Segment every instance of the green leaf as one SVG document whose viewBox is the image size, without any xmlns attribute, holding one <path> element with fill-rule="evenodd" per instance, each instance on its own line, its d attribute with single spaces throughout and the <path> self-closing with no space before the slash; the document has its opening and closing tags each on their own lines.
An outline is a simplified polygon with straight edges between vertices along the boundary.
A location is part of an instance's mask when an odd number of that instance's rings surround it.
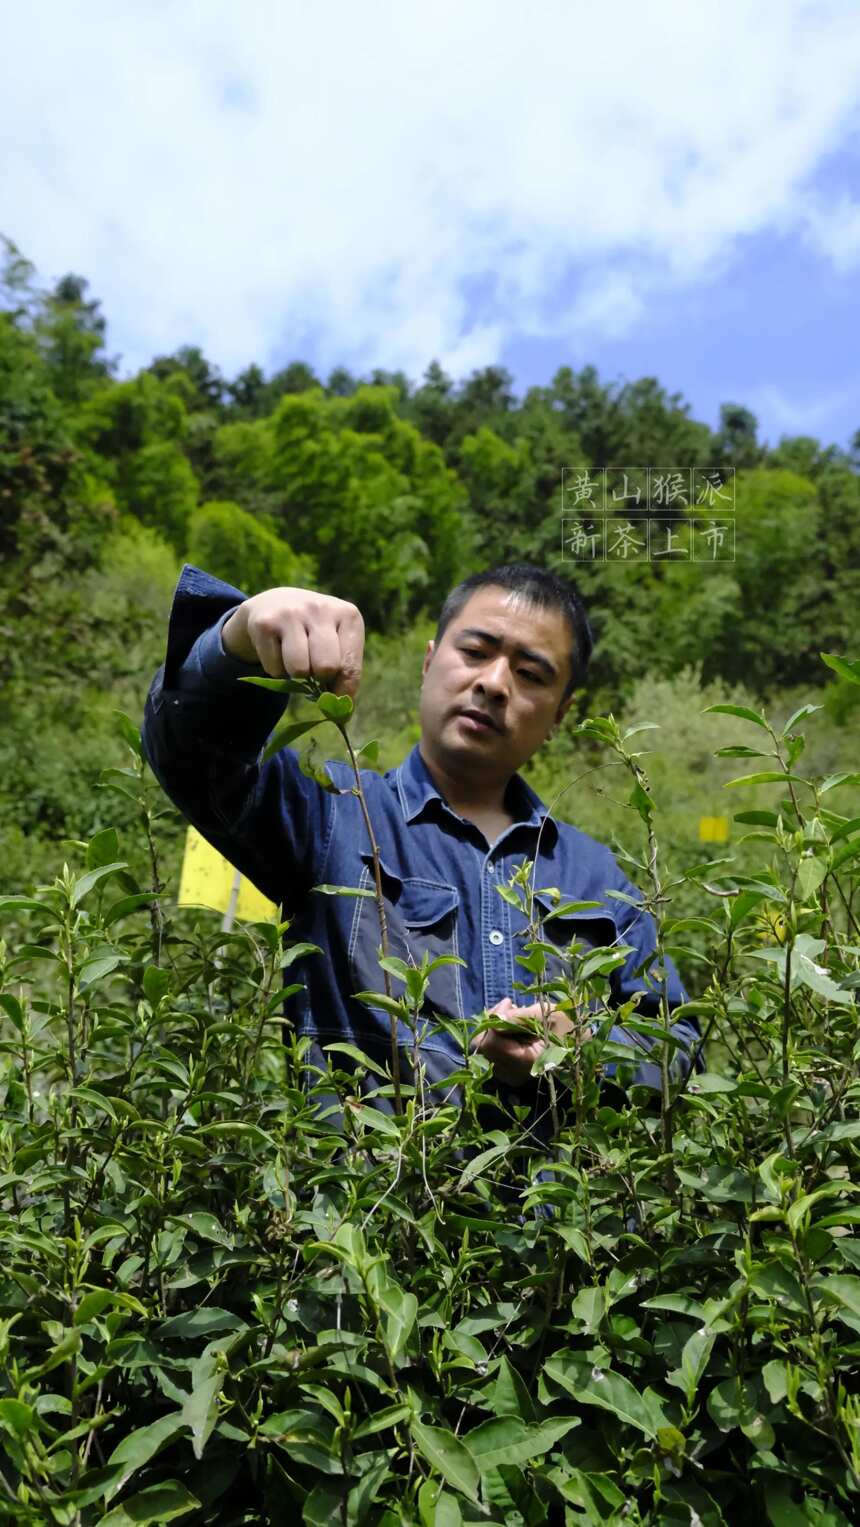
<svg viewBox="0 0 860 1527">
<path fill-rule="evenodd" d="M 414 1441 L 427 1462 L 455 1489 L 473 1501 L 478 1502 L 479 1472 L 471 1454 L 464 1444 L 448 1429 L 424 1424 L 415 1417 L 411 1423 L 411 1433 Z"/>
<path fill-rule="evenodd" d="M 380 1291 L 379 1304 L 386 1314 L 385 1329 L 385 1342 L 392 1362 L 396 1363 L 405 1350 L 418 1314 L 418 1302 L 416 1296 L 410 1292 L 405 1292 L 396 1285 L 389 1285 Z"/>
<path fill-rule="evenodd" d="M 821 783 L 819 787 L 819 794 L 823 794 L 836 787 L 846 783 L 853 785 L 860 783 L 860 774 L 849 772 L 839 772 L 826 778 Z"/>
<path fill-rule="evenodd" d="M 799 862 L 796 881 L 797 891 L 801 900 L 806 902 L 821 885 L 827 874 L 827 868 L 822 860 L 811 857 L 805 857 Z"/>
<path fill-rule="evenodd" d="M 736 778 L 726 782 L 722 788 L 729 788 L 746 785 L 769 783 L 776 783 L 785 784 L 789 782 L 800 784 L 808 784 L 806 780 L 801 777 L 778 771 L 765 771 Z"/>
<path fill-rule="evenodd" d="M 312 892 L 350 897 L 366 897 L 375 898 L 375 891 L 350 887 L 321 884 L 311 888 Z"/>
<path fill-rule="evenodd" d="M 34 1426 L 36 1419 L 35 1412 L 31 1406 L 16 1399 L 6 1398 L 0 1400 L 0 1425 L 21 1438 Z"/>
<path fill-rule="evenodd" d="M 145 1465 L 164 1447 L 174 1440 L 186 1426 L 181 1410 L 177 1410 L 125 1436 L 108 1458 L 108 1468 L 118 1470 L 116 1477 L 112 1479 L 105 1496 L 106 1502 L 110 1501 L 124 1486 L 134 1473 Z"/>
<path fill-rule="evenodd" d="M 418 1494 L 418 1503 L 421 1527 L 461 1527 L 462 1519 L 459 1505 L 455 1497 L 443 1490 L 438 1480 L 429 1478 L 422 1485 Z M 385 1527 L 395 1527 L 395 1524 L 385 1521 Z"/>
<path fill-rule="evenodd" d="M 495 1381 L 487 1393 L 487 1407 L 496 1417 L 515 1417 L 528 1422 L 535 1420 L 535 1408 L 527 1386 L 523 1378 L 512 1365 L 507 1357 L 502 1356 Z"/>
<path fill-rule="evenodd" d="M 755 1269 L 750 1280 L 751 1286 L 758 1295 L 772 1299 L 785 1309 L 797 1312 L 809 1313 L 802 1287 L 792 1272 L 779 1261 L 775 1259 L 764 1265 Z"/>
<path fill-rule="evenodd" d="M 279 679 L 268 677 L 243 675 L 237 679 L 237 682 L 256 686 L 274 693 L 287 694 L 300 694 L 308 698 L 314 698 L 312 687 L 307 680 L 287 678 Z"/>
<path fill-rule="evenodd" d="M 94 985 L 98 980 L 111 973 L 121 964 L 126 962 L 128 957 L 119 953 L 109 953 L 87 960 L 80 968 L 78 974 L 78 984 L 81 989 Z"/>
<path fill-rule="evenodd" d="M 837 1304 L 848 1310 L 854 1315 L 860 1317 L 860 1278 L 849 1275 L 834 1274 L 816 1281 L 814 1287 L 829 1301 Z"/>
<path fill-rule="evenodd" d="M 139 729 L 128 715 L 120 710 L 115 709 L 113 713 L 117 718 L 119 724 L 117 729 L 139 759 L 143 757 L 141 734 Z"/>
<path fill-rule="evenodd" d="M 100 1288 L 94 1288 L 87 1291 L 77 1307 L 74 1316 L 74 1326 L 82 1326 L 96 1318 L 109 1306 L 124 1308 L 145 1317 L 147 1313 L 145 1307 L 134 1297 L 119 1291 Z"/>
<path fill-rule="evenodd" d="M 692 1403 L 700 1383 L 705 1373 L 712 1349 L 717 1338 L 716 1333 L 703 1327 L 688 1338 L 683 1348 L 680 1368 L 666 1375 L 667 1382 L 681 1389 L 684 1393 L 688 1408 Z"/>
<path fill-rule="evenodd" d="M 576 1398 L 578 1402 L 595 1406 L 611 1412 L 621 1420 L 655 1440 L 659 1426 L 667 1425 L 654 1392 L 647 1389 L 644 1395 L 624 1376 L 561 1353 L 548 1360 L 544 1366 L 544 1374 Z"/>
<path fill-rule="evenodd" d="M 215 1215 L 207 1211 L 195 1211 L 190 1213 L 177 1216 L 168 1216 L 168 1222 L 180 1224 L 190 1229 L 198 1236 L 213 1243 L 225 1246 L 232 1246 L 233 1241 Z"/>
<path fill-rule="evenodd" d="M 549 1451 L 559 1440 L 580 1423 L 576 1417 L 555 1418 L 536 1425 L 530 1425 L 515 1416 L 491 1418 L 480 1424 L 464 1436 L 463 1440 L 481 1472 L 501 1464 L 518 1465 Z"/>
<path fill-rule="evenodd" d="M 405 1020 L 408 1015 L 408 1007 L 404 998 L 389 997 L 384 993 L 369 991 L 352 992 L 353 999 L 373 1008 L 378 1008 L 394 1016 Z"/>
<path fill-rule="evenodd" d="M 693 1092 L 705 1094 L 718 1093 L 734 1093 L 738 1087 L 737 1079 L 725 1077 L 717 1074 L 706 1072 L 695 1076 L 688 1089 Z"/>
<path fill-rule="evenodd" d="M 827 1517 L 810 1516 L 802 1506 L 794 1502 L 791 1497 L 791 1482 L 787 1479 L 777 1479 L 771 1474 L 767 1479 L 765 1491 L 768 1521 L 771 1527 L 810 1527 L 813 1522 L 819 1523 L 821 1527 L 825 1527 Z M 805 1498 L 805 1491 L 800 1498 Z"/>
<path fill-rule="evenodd" d="M 410 1415 L 410 1408 L 405 1403 L 386 1407 L 380 1411 L 374 1412 L 356 1426 L 352 1434 L 354 1440 L 359 1440 L 366 1436 L 375 1434 L 398 1424 Z"/>
<path fill-rule="evenodd" d="M 204 1305 L 194 1310 L 174 1316 L 160 1323 L 157 1329 L 160 1338 L 194 1339 L 203 1336 L 209 1337 L 216 1333 L 236 1330 L 244 1327 L 245 1323 L 235 1314 L 220 1308 Z"/>
<path fill-rule="evenodd" d="M 700 714 L 722 714 L 731 715 L 749 721 L 763 729 L 768 730 L 767 723 L 762 715 L 746 707 L 729 704 L 716 704 L 705 708 Z"/>
<path fill-rule="evenodd" d="M 172 1480 L 151 1486 L 117 1506 L 99 1520 L 97 1527 L 145 1527 L 149 1524 L 165 1523 L 186 1515 L 201 1506 L 200 1500 L 189 1492 L 179 1481 Z"/>
<path fill-rule="evenodd" d="M 796 725 L 799 721 L 805 719 L 814 712 L 823 709 L 822 705 L 812 704 L 804 704 L 794 711 L 786 722 L 782 732 L 783 740 L 791 731 L 792 727 Z"/>
<path fill-rule="evenodd" d="M 306 1527 L 331 1527 L 335 1524 L 344 1521 L 341 1515 L 342 1491 L 341 1486 L 324 1482 L 315 1485 L 305 1499 L 302 1512 L 302 1521 Z"/>
<path fill-rule="evenodd" d="M 328 720 L 335 722 L 345 721 L 352 715 L 354 707 L 352 699 L 348 694 L 336 695 L 330 692 L 323 692 L 319 697 L 316 702 L 319 709 Z"/>
<path fill-rule="evenodd" d="M 218 1418 L 218 1399 L 227 1376 L 226 1368 L 218 1366 L 218 1354 L 208 1350 L 190 1365 L 191 1392 L 182 1406 L 182 1419 L 191 1429 L 194 1457 L 199 1460 Z"/>
<path fill-rule="evenodd" d="M 96 833 L 89 841 L 86 852 L 86 864 L 88 869 L 98 868 L 118 861 L 119 845 L 118 835 L 115 829 L 111 827 L 107 827 Z"/>
<path fill-rule="evenodd" d="M 24 1030 L 24 1009 L 20 1000 L 10 993 L 0 993 L 0 1006 L 6 1013 L 18 1033 L 22 1034 Z"/>
<path fill-rule="evenodd" d="M 48 1356 L 38 1368 L 27 1373 L 28 1380 L 39 1378 L 68 1361 L 79 1351 L 82 1343 L 81 1331 L 74 1329 L 67 1329 L 51 1351 Z"/>
<path fill-rule="evenodd" d="M 347 1055 L 363 1068 L 387 1081 L 388 1074 L 384 1068 L 376 1062 L 368 1057 L 354 1044 L 347 1042 L 337 1042 L 323 1046 L 325 1053 L 342 1053 Z"/>
<path fill-rule="evenodd" d="M 545 923 L 556 917 L 567 917 L 579 912 L 600 908 L 603 904 L 597 901 L 568 901 L 560 904 L 542 915 L 541 921 Z M 501 889 L 497 885 L 496 890 Z"/>
<path fill-rule="evenodd" d="M 834 1181 L 820 1187 L 796 1200 L 788 1209 L 785 1216 L 787 1224 L 792 1231 L 796 1232 L 800 1229 L 802 1220 L 809 1214 L 815 1205 L 825 1199 L 846 1196 L 853 1192 L 860 1192 L 860 1184 L 855 1184 L 845 1181 Z"/>
<path fill-rule="evenodd" d="M 320 718 L 316 717 L 311 719 L 298 722 L 285 718 L 275 727 L 262 754 L 262 762 L 267 762 L 283 748 L 289 745 L 298 738 L 321 724 Z"/>
<path fill-rule="evenodd" d="M 659 729 L 659 724 L 650 722 L 642 722 L 630 728 L 622 734 L 621 741 L 623 743 L 644 730 Z"/>
<path fill-rule="evenodd" d="M 156 1007 L 161 999 L 168 991 L 170 987 L 170 972 L 157 966 L 148 966 L 144 972 L 142 984 L 145 996 L 152 1007 Z"/>
<path fill-rule="evenodd" d="M 860 659 L 852 660 L 832 654 L 819 653 L 824 663 L 842 678 L 852 683 L 860 684 Z"/>
<path fill-rule="evenodd" d="M 508 1152 L 510 1148 L 510 1143 L 506 1140 L 501 1144 L 496 1144 L 480 1153 L 468 1162 L 460 1177 L 456 1190 L 459 1192 L 481 1174 L 485 1168 Z"/>
<path fill-rule="evenodd" d="M 33 898 L 9 896 L 0 899 L 0 913 L 28 910 L 37 912 L 62 923 L 62 916 L 55 909 L 44 903 Z"/>
<path fill-rule="evenodd" d="M 373 1502 L 390 1471 L 390 1461 L 388 1456 L 383 1456 L 365 1470 L 359 1481 L 349 1492 L 347 1498 L 347 1515 L 350 1526 L 363 1523 Z M 328 1527 L 333 1518 L 329 1518 Z"/>
<path fill-rule="evenodd" d="M 71 899 L 71 907 L 77 907 L 81 902 L 97 884 L 107 877 L 129 868 L 125 861 L 117 861 L 110 864 L 100 866 L 76 879 Z"/>
<path fill-rule="evenodd" d="M 163 898 L 149 893 L 137 893 L 118 898 L 103 914 L 103 922 L 105 927 L 111 926 L 115 922 L 144 906 L 157 904 Z"/>
<path fill-rule="evenodd" d="M 644 822 L 649 823 L 654 811 L 654 803 L 651 797 L 638 780 L 634 784 L 627 802 L 628 806 L 637 811 Z"/>
</svg>

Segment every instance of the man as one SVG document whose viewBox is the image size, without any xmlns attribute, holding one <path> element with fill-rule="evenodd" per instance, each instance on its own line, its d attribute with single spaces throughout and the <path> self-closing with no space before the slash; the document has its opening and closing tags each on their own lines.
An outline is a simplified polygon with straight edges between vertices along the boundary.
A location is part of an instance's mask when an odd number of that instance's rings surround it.
<svg viewBox="0 0 860 1527">
<path fill-rule="evenodd" d="M 430 978 L 420 1047 L 429 1082 L 442 1084 L 464 1059 L 451 1019 L 463 1034 L 485 1010 L 506 1017 L 539 1012 L 512 985 L 531 978 L 515 960 L 529 936 L 525 916 L 496 891 L 525 859 L 536 861 L 533 886 L 559 888 L 562 902 L 598 901 L 601 909 L 548 920 L 543 936 L 565 949 L 575 935 L 590 945 L 632 944 L 633 950 L 611 979 L 614 1004 L 641 992 L 639 1011 L 654 1016 L 660 993 L 634 972 L 654 953 L 654 922 L 627 902 L 606 898 L 607 889 L 641 899 L 608 849 L 570 825 L 556 822 L 517 772 L 560 725 L 586 672 L 593 642 L 584 606 L 572 585 L 530 564 L 508 564 L 469 577 L 449 594 L 423 661 L 420 707 L 421 740 L 399 766 L 383 775 L 363 770 L 362 782 L 378 847 L 391 953 L 410 960 L 452 952 L 467 963 L 441 965 Z M 312 891 L 321 883 L 373 889 L 373 859 L 350 765 L 329 761 L 326 771 L 342 793 L 330 793 L 301 771 L 295 751 L 287 746 L 261 767 L 258 756 L 285 706 L 284 696 L 236 681 L 242 675 L 313 677 L 335 692 L 357 696 L 362 670 L 365 627 L 359 609 L 344 599 L 298 588 L 274 588 L 251 597 L 195 568 L 183 568 L 170 617 L 166 659 L 149 692 L 142 733 L 147 759 L 166 792 L 201 833 L 292 919 L 290 937 L 319 945 L 325 953 L 306 956 L 289 974 L 307 986 L 286 1005 L 297 1031 L 311 1035 L 320 1061 L 326 1044 L 347 1040 L 385 1063 L 390 1055 L 389 1015 L 354 999 L 352 992 L 384 990 L 376 900 L 370 897 L 340 897 Z M 545 1042 L 490 1030 L 477 1041 L 502 1085 L 525 1085 Z M 694 1023 L 679 1021 L 672 1030 L 686 1047 L 672 1065 L 686 1067 L 698 1036 Z M 687 1000 L 677 972 L 666 960 L 669 1007 Z M 627 1029 L 615 1028 L 610 1036 L 643 1054 L 651 1043 Z M 634 1079 L 659 1086 L 659 1066 L 643 1060 Z M 406 1081 L 413 1037 L 406 1026 L 401 1033 Z M 566 1021 L 557 1013 L 552 1024 L 560 1033 Z"/>
</svg>

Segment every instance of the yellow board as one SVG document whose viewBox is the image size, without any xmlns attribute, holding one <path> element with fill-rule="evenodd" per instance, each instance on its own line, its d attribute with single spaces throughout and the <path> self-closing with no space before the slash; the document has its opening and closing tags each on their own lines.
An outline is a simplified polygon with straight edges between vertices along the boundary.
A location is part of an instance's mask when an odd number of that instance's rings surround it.
<svg viewBox="0 0 860 1527">
<path fill-rule="evenodd" d="M 188 827 L 177 905 L 205 907 L 222 914 L 228 911 L 237 874 L 233 866 L 193 828 Z M 246 877 L 239 876 L 239 886 L 234 913 L 236 919 L 244 921 L 277 921 L 278 907 L 266 898 Z"/>
<path fill-rule="evenodd" d="M 699 840 L 705 842 L 727 842 L 729 838 L 729 819 L 723 816 L 716 817 L 702 817 L 699 821 Z"/>
</svg>

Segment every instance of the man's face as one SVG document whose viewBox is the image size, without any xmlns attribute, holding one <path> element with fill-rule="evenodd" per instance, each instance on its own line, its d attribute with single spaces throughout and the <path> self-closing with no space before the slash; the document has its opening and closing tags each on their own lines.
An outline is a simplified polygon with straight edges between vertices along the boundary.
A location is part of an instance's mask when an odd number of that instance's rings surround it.
<svg viewBox="0 0 860 1527">
<path fill-rule="evenodd" d="M 437 649 L 429 640 L 424 658 L 420 710 L 423 753 L 455 775 L 465 772 L 486 779 L 489 786 L 507 779 L 537 751 L 572 703 L 572 696 L 562 703 L 561 697 L 571 675 L 572 632 L 562 611 L 538 609 L 506 590 L 490 585 L 477 589 L 444 632 Z M 463 713 L 470 710 L 485 714 L 495 723 L 494 728 L 470 721 Z"/>
</svg>

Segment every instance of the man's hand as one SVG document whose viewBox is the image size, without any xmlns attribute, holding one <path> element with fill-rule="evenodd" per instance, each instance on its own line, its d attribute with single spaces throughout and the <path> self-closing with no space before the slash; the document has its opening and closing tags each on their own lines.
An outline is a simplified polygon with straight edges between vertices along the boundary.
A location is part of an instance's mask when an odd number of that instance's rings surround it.
<svg viewBox="0 0 860 1527">
<path fill-rule="evenodd" d="M 496 1079 L 510 1086 L 522 1085 L 531 1073 L 532 1066 L 546 1048 L 545 1038 L 524 1033 L 521 1039 L 510 1033 L 489 1029 L 484 1031 L 473 1040 L 471 1047 L 491 1062 Z M 487 1012 L 512 1021 L 526 1017 L 541 1017 L 541 1006 L 539 1002 L 526 1006 L 518 1006 L 511 998 L 505 998 Z M 552 1010 L 549 1017 L 549 1028 L 552 1036 L 559 1038 L 573 1029 L 574 1025 L 567 1015 L 558 1010 Z"/>
<path fill-rule="evenodd" d="M 335 597 L 295 587 L 278 587 L 258 594 L 241 603 L 221 628 L 224 650 L 246 662 L 259 662 L 270 677 L 315 678 L 327 688 L 355 699 L 361 682 L 365 629 L 362 615 L 355 605 Z"/>
</svg>

